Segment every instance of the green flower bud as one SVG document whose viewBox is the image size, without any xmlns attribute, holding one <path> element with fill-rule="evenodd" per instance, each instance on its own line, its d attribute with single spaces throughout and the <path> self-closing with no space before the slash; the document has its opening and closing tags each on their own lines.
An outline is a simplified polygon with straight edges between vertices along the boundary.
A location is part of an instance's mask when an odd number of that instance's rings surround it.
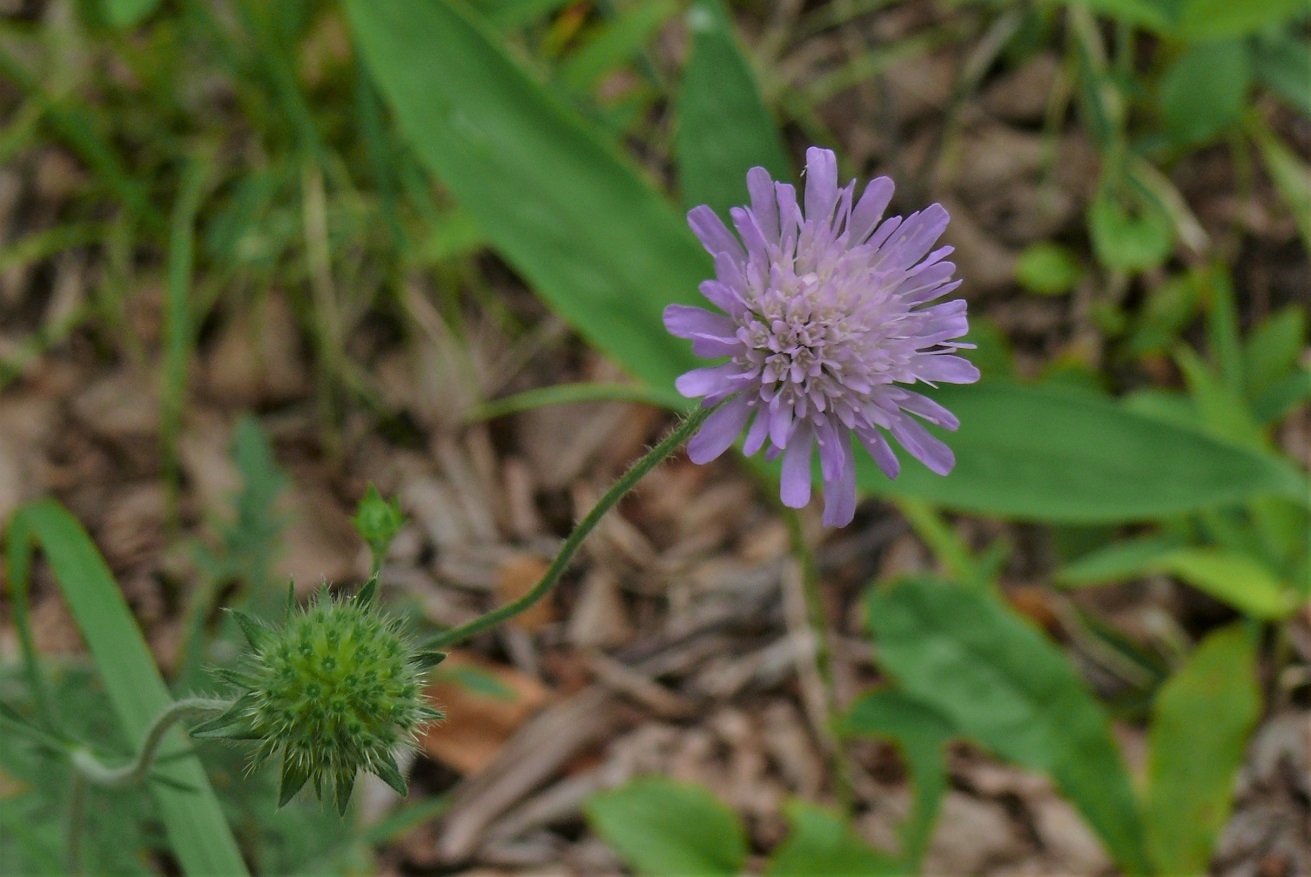
<svg viewBox="0 0 1311 877">
<path fill-rule="evenodd" d="M 375 774 L 403 795 L 407 787 L 394 759 L 401 749 L 414 746 L 420 726 L 443 716 L 423 700 L 422 683 L 425 672 L 445 657 L 443 653 L 418 651 L 400 635 L 398 622 L 380 612 L 374 604 L 376 580 L 371 580 L 354 599 L 337 600 L 322 590 L 305 610 L 297 611 L 289 593 L 287 614 L 281 627 L 273 627 L 247 614 L 230 609 L 253 649 L 241 669 L 219 674 L 240 688 L 239 696 L 225 713 L 191 730 L 194 736 L 259 740 L 254 765 L 281 754 L 280 807 L 310 780 L 320 798 L 325 784 L 331 786 L 339 811 L 344 813 L 359 769 Z"/>
<path fill-rule="evenodd" d="M 352 520 L 356 530 L 370 547 L 375 575 L 379 569 L 392 542 L 405 524 L 405 519 L 396 500 L 389 502 L 384 500 L 374 485 L 370 484 L 358 507 L 356 515 Z"/>
</svg>

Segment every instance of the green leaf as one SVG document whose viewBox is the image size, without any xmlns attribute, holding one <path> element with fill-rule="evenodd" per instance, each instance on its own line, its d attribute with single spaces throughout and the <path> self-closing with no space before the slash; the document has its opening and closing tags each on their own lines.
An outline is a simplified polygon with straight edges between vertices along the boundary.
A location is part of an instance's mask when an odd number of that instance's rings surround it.
<svg viewBox="0 0 1311 877">
<path fill-rule="evenodd" d="M 1177 33 L 1182 39 L 1194 41 L 1242 37 L 1307 13 L 1306 0 L 1202 0 L 1186 0 L 1179 11 Z"/>
<path fill-rule="evenodd" d="M 1308 311 L 1303 307 L 1291 304 L 1268 317 L 1250 333 L 1243 347 L 1243 369 L 1247 399 L 1254 402 L 1285 378 L 1297 371 L 1297 364 L 1308 344 Z M 1307 80 L 1311 84 L 1311 74 Z"/>
<path fill-rule="evenodd" d="M 7 570 L 10 588 L 16 593 L 27 591 L 33 542 L 39 542 L 96 665 L 125 736 L 134 745 L 140 745 L 153 721 L 172 701 L 142 636 L 109 570 L 84 528 L 61 505 L 47 499 L 24 506 L 12 518 L 8 535 Z M 158 804 L 172 851 L 187 874 L 247 874 L 246 867 L 201 764 L 189 750 L 180 729 L 172 729 L 159 749 L 161 758 L 179 757 L 157 767 L 157 774 L 194 790 L 184 793 L 158 782 L 148 786 Z"/>
<path fill-rule="evenodd" d="M 622 787 L 592 795 L 584 807 L 590 825 L 633 869 L 643 874 L 694 877 L 698 875 L 736 875 L 741 872 L 748 852 L 745 832 L 736 815 L 702 787 L 681 784 L 660 778 L 650 777 L 636 780 Z"/>
<path fill-rule="evenodd" d="M 1254 637 L 1242 623 L 1215 631 L 1207 637 L 1157 695 L 1149 734 L 1148 783 L 1144 813 L 1149 851 L 1159 874 L 1206 874 L 1215 842 L 1229 815 L 1235 774 L 1243 761 L 1245 742 L 1262 709 Z"/>
<path fill-rule="evenodd" d="M 1174 10 L 1171 3 L 1163 3 L 1158 0 L 1061 0 L 1068 5 L 1085 6 L 1091 10 L 1131 25 L 1141 26 L 1160 34 L 1169 34 L 1174 26 Z"/>
<path fill-rule="evenodd" d="M 1076 255 L 1067 247 L 1049 242 L 1041 242 L 1030 245 L 1022 252 L 1016 261 L 1015 274 L 1017 282 L 1028 291 L 1043 295 L 1059 295 L 1069 292 L 1079 280 L 1084 270 Z"/>
<path fill-rule="evenodd" d="M 792 829 L 788 837 L 774 852 L 764 873 L 766 877 L 814 877 L 819 874 L 834 877 L 861 877 L 879 875 L 894 875 L 902 873 L 894 861 L 865 842 L 840 819 L 821 807 L 795 799 L 785 807 Z"/>
<path fill-rule="evenodd" d="M 663 331 L 662 311 L 672 301 L 696 304 L 698 284 L 711 275 L 711 262 L 683 222 L 610 142 L 567 110 L 505 54 L 498 36 L 459 5 L 434 0 L 350 0 L 346 4 L 356 44 L 411 147 L 429 170 L 448 188 L 501 254 L 545 301 L 600 349 L 665 393 L 670 404 L 687 407 L 671 389 L 675 377 L 698 364 L 687 345 Z"/>
<path fill-rule="evenodd" d="M 134 27 L 144 21 L 159 5 L 160 0 L 103 0 L 102 12 L 106 24 L 115 29 L 128 29 Z"/>
<path fill-rule="evenodd" d="M 1055 581 L 1064 587 L 1077 587 L 1122 581 L 1145 573 L 1167 555 L 1184 546 L 1181 537 L 1173 535 L 1164 535 L 1117 541 L 1080 557 L 1060 569 L 1055 576 Z"/>
<path fill-rule="evenodd" d="M 1311 168 L 1271 132 L 1263 127 L 1257 127 L 1253 133 L 1271 180 L 1290 210 L 1305 246 L 1311 249 Z"/>
<path fill-rule="evenodd" d="M 1311 59 L 1311 43 L 1287 34 L 1276 33 L 1259 40 L 1254 44 L 1253 55 L 1255 76 L 1304 117 L 1311 118 Z"/>
<path fill-rule="evenodd" d="M 643 3 L 633 5 L 596 29 L 587 40 L 567 61 L 560 70 L 560 78 L 568 87 L 581 91 L 592 88 L 602 77 L 620 67 L 638 53 L 655 32 L 667 22 L 678 10 L 678 4 L 669 0 L 649 0 Z"/>
<path fill-rule="evenodd" d="M 757 89 L 753 73 L 734 36 L 730 18 L 720 0 L 694 0 L 686 18 L 692 41 L 691 54 L 684 72 L 679 100 L 675 148 L 684 208 L 707 204 L 723 217 L 731 207 L 748 203 L 745 175 L 752 166 L 764 166 L 775 179 L 790 179 L 789 165 L 778 129 Z"/>
<path fill-rule="evenodd" d="M 844 735 L 871 736 L 893 740 L 904 755 L 915 789 L 915 804 L 900 830 L 903 851 L 902 864 L 905 871 L 918 873 L 923 855 L 930 841 L 942 798 L 947 788 L 947 768 L 944 746 L 957 733 L 950 721 L 939 712 L 896 689 L 884 688 L 867 693 L 853 704 L 842 726 Z"/>
<path fill-rule="evenodd" d="M 1182 548 L 1168 554 L 1152 565 L 1155 570 L 1168 573 L 1253 617 L 1265 619 L 1280 619 L 1291 615 L 1297 606 L 1297 596 L 1270 569 L 1253 557 L 1211 548 Z"/>
<path fill-rule="evenodd" d="M 1177 146 L 1189 146 L 1207 141 L 1240 118 L 1244 109 L 1252 77 L 1252 64 L 1246 43 L 1238 39 L 1194 44 L 1187 48 L 1164 73 L 1161 82 L 1159 101 L 1167 132 Z"/>
<path fill-rule="evenodd" d="M 945 387 L 926 393 L 951 410 L 962 421 L 958 432 L 944 436 L 956 454 L 957 466 L 947 478 L 936 476 L 903 454 L 903 472 L 890 482 L 865 454 L 857 455 L 857 480 L 862 489 L 883 495 L 920 497 L 956 509 L 1016 518 L 1071 523 L 1109 522 L 1147 519 L 1274 493 L 1305 502 L 1305 481 L 1294 469 L 1279 458 L 1226 444 L 1202 432 L 1129 410 L 1123 404 L 1088 393 L 1045 387 L 1023 387 L 996 381 L 965 387 Z"/>
<path fill-rule="evenodd" d="M 1111 186 L 1102 186 L 1090 205 L 1087 218 L 1094 251 L 1100 263 L 1110 268 L 1128 272 L 1142 271 L 1160 265 L 1170 254 L 1174 236 L 1171 220 L 1162 206 L 1135 186 L 1125 186 L 1125 193 L 1114 193 Z"/>
<path fill-rule="evenodd" d="M 960 732 L 974 738 L 1004 758 L 1049 773 L 1100 836 L 1117 865 L 1134 876 L 1149 873 L 1140 823 L 1128 775 L 1112 737 L 1106 714 L 1060 650 L 988 594 L 928 579 L 907 579 L 887 588 L 869 590 L 866 600 L 867 621 L 875 638 L 881 666 L 900 682 L 906 693 L 944 715 Z"/>
</svg>

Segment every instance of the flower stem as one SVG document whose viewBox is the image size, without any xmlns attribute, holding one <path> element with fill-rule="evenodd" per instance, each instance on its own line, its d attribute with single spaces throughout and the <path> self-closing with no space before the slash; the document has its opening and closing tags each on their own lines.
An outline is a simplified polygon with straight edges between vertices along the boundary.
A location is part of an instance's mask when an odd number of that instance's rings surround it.
<svg viewBox="0 0 1311 877">
<path fill-rule="evenodd" d="M 154 719 L 137 754 L 131 761 L 117 767 L 109 767 L 100 762 L 88 748 L 77 748 L 71 754 L 72 764 L 78 774 L 89 783 L 101 786 L 122 786 L 140 782 L 149 772 L 156 758 L 165 734 L 173 725 L 187 716 L 215 712 L 221 712 L 231 706 L 231 701 L 207 698 L 186 698 L 173 703 Z"/>
<path fill-rule="evenodd" d="M 552 563 L 540 581 L 520 598 L 499 607 L 467 623 L 441 633 L 427 643 L 425 648 L 429 650 L 448 647 L 477 634 L 528 609 L 546 595 L 555 585 L 581 545 L 603 516 L 645 476 L 686 441 L 719 406 L 697 409 L 627 471 L 596 504 L 570 534 Z"/>
<path fill-rule="evenodd" d="M 804 531 L 800 515 L 794 510 L 785 508 L 783 516 L 790 534 L 794 552 L 800 561 L 802 585 L 808 623 L 815 641 L 814 663 L 816 671 L 822 684 L 824 720 L 828 731 L 834 791 L 839 811 L 845 818 L 850 818 L 855 804 L 855 793 L 852 767 L 848 758 L 845 743 L 838 731 L 838 715 L 837 694 L 834 682 L 833 663 L 830 632 L 813 551 Z"/>
</svg>

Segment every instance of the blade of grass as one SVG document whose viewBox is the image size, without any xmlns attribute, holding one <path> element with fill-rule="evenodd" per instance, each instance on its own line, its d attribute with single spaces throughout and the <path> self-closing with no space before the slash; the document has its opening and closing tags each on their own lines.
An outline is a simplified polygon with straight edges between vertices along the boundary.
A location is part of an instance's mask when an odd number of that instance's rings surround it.
<svg viewBox="0 0 1311 877">
<path fill-rule="evenodd" d="M 146 186 L 132 176 L 113 146 L 100 136 L 88 118 L 75 108 L 66 106 L 46 93 L 34 77 L 17 61 L 4 51 L 0 51 L 0 75 L 9 78 L 40 107 L 54 132 L 82 159 L 108 189 L 136 215 L 141 216 L 151 228 L 163 228 L 164 219 L 150 203 Z"/>
<path fill-rule="evenodd" d="M 33 551 L 38 543 L 45 551 L 48 563 L 85 640 L 125 735 L 136 746 L 142 742 L 153 719 L 173 702 L 132 615 L 105 562 L 81 524 L 56 502 L 44 499 L 22 507 L 11 520 L 7 549 L 7 574 L 15 606 L 26 605 Z M 148 786 L 158 803 L 171 848 L 187 875 L 246 875 L 246 867 L 204 770 L 179 730 L 174 728 L 159 751 L 170 758 L 155 771 L 163 781 Z"/>
<path fill-rule="evenodd" d="M 471 409 L 465 416 L 465 422 L 478 422 L 546 406 L 604 401 L 620 401 L 641 403 L 664 407 L 668 404 L 668 396 L 643 385 L 614 383 L 573 383 L 531 390 L 486 402 Z"/>
<path fill-rule="evenodd" d="M 164 478 L 169 487 L 170 519 L 175 520 L 178 480 L 178 445 L 185 402 L 189 362 L 195 335 L 192 307 L 192 276 L 194 264 L 194 227 L 208 173 L 212 163 L 210 159 L 197 157 L 186 166 L 170 221 L 170 240 L 167 279 L 167 298 L 165 310 L 163 381 L 161 393 L 161 433 Z"/>
</svg>

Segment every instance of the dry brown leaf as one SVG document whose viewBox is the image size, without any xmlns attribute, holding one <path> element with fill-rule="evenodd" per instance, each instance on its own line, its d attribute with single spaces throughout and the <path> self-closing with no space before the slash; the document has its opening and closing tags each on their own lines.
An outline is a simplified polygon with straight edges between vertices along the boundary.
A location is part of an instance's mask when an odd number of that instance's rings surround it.
<svg viewBox="0 0 1311 877">
<path fill-rule="evenodd" d="M 465 775 L 477 774 L 493 761 L 510 737 L 534 714 L 551 699 L 551 692 L 540 681 L 505 666 L 486 661 L 467 652 L 453 651 L 433 675 L 435 679 L 428 687 L 427 694 L 448 717 L 441 722 L 430 726 L 420 742 L 426 754 Z M 459 679 L 460 673 L 468 670 L 489 676 L 514 694 L 512 701 L 473 691 Z"/>
<path fill-rule="evenodd" d="M 497 569 L 494 590 L 503 602 L 509 602 L 524 596 L 544 575 L 548 568 L 548 562 L 538 555 L 520 553 L 508 557 L 500 563 Z M 509 621 L 510 625 L 526 631 L 534 631 L 555 621 L 555 612 L 549 597 L 541 600 Z"/>
</svg>

